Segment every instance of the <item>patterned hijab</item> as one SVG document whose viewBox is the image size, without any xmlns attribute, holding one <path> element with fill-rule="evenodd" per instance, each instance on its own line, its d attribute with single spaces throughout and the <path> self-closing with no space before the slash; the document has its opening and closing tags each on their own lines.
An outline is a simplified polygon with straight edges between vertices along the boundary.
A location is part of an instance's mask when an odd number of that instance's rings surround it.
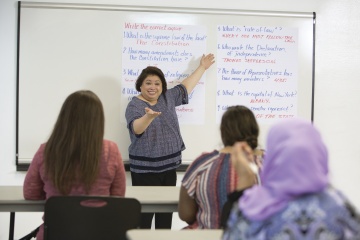
<svg viewBox="0 0 360 240">
<path fill-rule="evenodd" d="M 239 206 L 245 216 L 252 220 L 263 220 L 286 207 L 288 202 L 304 194 L 314 193 L 323 190 L 328 184 L 328 153 L 319 133 L 310 122 L 299 119 L 292 119 L 282 121 L 276 124 L 270 129 L 267 139 L 267 149 L 265 158 L 263 168 L 260 174 L 262 185 L 253 187 L 245 192 L 239 202 Z"/>
</svg>

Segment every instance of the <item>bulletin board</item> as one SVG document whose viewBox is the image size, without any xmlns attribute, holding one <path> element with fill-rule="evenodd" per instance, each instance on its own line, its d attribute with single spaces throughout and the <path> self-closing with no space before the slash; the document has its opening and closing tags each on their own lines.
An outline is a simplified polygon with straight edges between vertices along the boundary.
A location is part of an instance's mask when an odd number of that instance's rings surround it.
<svg viewBox="0 0 360 240">
<path fill-rule="evenodd" d="M 134 87 L 137 77 L 143 68 L 150 66 L 157 66 L 163 70 L 170 88 L 179 83 L 196 69 L 202 54 L 214 53 L 216 63 L 208 69 L 190 96 L 190 103 L 177 108 L 181 131 L 186 147 L 183 153 L 183 163 L 188 164 L 203 152 L 222 148 L 219 126 L 221 116 L 228 106 L 237 105 L 244 105 L 253 110 L 260 126 L 260 146 L 266 149 L 265 142 L 268 129 L 275 122 L 285 118 L 299 117 L 312 120 L 313 116 L 315 13 L 254 11 L 225 9 L 211 9 L 108 5 L 56 3 L 18 2 L 18 8 L 17 125 L 16 165 L 20 166 L 29 164 L 41 143 L 46 142 L 51 132 L 63 102 L 68 95 L 77 90 L 86 89 L 94 91 L 103 102 L 105 114 L 105 138 L 116 142 L 125 162 L 128 160 L 128 148 L 130 140 L 125 118 L 125 109 L 130 99 L 139 94 Z"/>
</svg>

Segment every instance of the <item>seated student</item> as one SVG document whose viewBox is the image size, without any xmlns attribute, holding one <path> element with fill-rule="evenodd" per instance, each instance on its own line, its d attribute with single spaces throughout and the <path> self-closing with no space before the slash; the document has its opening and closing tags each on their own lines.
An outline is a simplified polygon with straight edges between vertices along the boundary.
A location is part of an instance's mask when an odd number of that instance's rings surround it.
<svg viewBox="0 0 360 240">
<path fill-rule="evenodd" d="M 360 239 L 360 216 L 349 203 L 344 195 L 337 190 L 330 186 L 328 176 L 328 153 L 319 133 L 311 123 L 305 120 L 297 119 L 291 119 L 280 122 L 272 127 L 268 134 L 265 158 L 263 168 L 260 174 L 262 185 L 247 189 L 235 205 L 229 217 L 227 226 L 222 239 L 265 239 L 269 240 L 276 239 L 309 239 L 313 240 L 324 239 Z M 251 149 L 244 143 L 237 143 L 234 147 L 234 152 L 231 159 L 236 162 L 240 169 L 249 168 L 248 157 L 251 153 Z"/>
<path fill-rule="evenodd" d="M 102 103 L 98 97 L 91 91 L 77 91 L 68 96 L 62 107 L 55 125 L 47 143 L 42 144 L 36 153 L 31 163 L 25 178 L 23 189 L 24 198 L 28 200 L 38 200 L 47 199 L 52 196 L 61 195 L 83 195 L 124 196 L 125 192 L 126 180 L 125 171 L 120 152 L 116 143 L 103 139 L 104 133 L 104 115 Z M 37 234 L 37 239 L 43 239 L 43 224 Z"/>
<path fill-rule="evenodd" d="M 237 175 L 230 160 L 230 154 L 234 143 L 238 141 L 246 141 L 255 150 L 258 146 L 258 142 L 259 128 L 254 115 L 251 110 L 244 106 L 233 106 L 228 108 L 222 117 L 220 128 L 221 136 L 224 147 L 220 150 L 214 150 L 208 153 L 204 153 L 194 160 L 187 170 L 183 178 L 180 194 L 178 209 L 180 219 L 188 223 L 187 229 L 215 229 L 220 228 L 220 223 L 221 213 L 223 206 L 227 200 L 227 195 L 236 190 L 239 183 L 245 183 L 250 186 L 256 183 L 256 176 L 251 177 L 251 179 L 246 179 L 242 176 Z M 258 156 L 257 163 L 261 162 L 262 156 Z"/>
</svg>

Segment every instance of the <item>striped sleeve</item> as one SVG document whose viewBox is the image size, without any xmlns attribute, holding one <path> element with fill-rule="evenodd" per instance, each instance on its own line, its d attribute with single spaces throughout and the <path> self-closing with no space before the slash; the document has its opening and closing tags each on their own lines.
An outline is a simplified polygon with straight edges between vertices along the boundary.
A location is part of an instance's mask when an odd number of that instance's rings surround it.
<svg viewBox="0 0 360 240">
<path fill-rule="evenodd" d="M 188 194 L 190 197 L 194 197 L 197 185 L 202 173 L 206 170 L 208 165 L 212 162 L 211 160 L 213 157 L 218 155 L 218 151 L 216 151 L 209 153 L 205 153 L 200 156 L 189 165 L 191 166 L 188 167 L 182 180 L 182 186 L 184 186 L 187 190 Z"/>
</svg>

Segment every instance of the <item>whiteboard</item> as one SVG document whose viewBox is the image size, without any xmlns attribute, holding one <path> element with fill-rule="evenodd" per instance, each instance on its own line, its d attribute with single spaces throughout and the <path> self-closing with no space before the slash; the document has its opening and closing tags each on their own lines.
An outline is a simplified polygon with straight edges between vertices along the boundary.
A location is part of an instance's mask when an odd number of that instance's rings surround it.
<svg viewBox="0 0 360 240">
<path fill-rule="evenodd" d="M 117 142 L 125 163 L 128 159 L 128 148 L 130 141 L 124 114 L 127 103 L 131 97 L 137 94 L 134 87 L 137 73 L 150 64 L 158 66 L 165 72 L 170 87 L 180 82 L 183 77 L 191 73 L 198 64 L 202 53 L 215 53 L 216 63 L 207 71 L 194 91 L 194 98 L 189 100 L 191 105 L 184 105 L 177 112 L 179 117 L 181 131 L 186 147 L 183 153 L 183 163 L 188 164 L 203 152 L 222 147 L 219 129 L 219 123 L 222 114 L 229 105 L 241 104 L 252 108 L 260 125 L 260 146 L 265 148 L 264 143 L 269 126 L 283 117 L 300 117 L 312 120 L 313 112 L 314 63 L 314 37 L 315 13 L 249 11 L 245 10 L 181 8 L 55 3 L 19 2 L 19 9 L 17 97 L 17 132 L 16 165 L 29 164 L 40 144 L 46 142 L 51 132 L 63 102 L 70 93 L 83 89 L 92 90 L 98 95 L 104 105 L 105 117 L 105 138 Z M 183 43 L 180 36 L 190 37 L 188 46 Z M 146 44 L 140 45 L 145 38 L 150 41 Z M 144 57 L 147 50 L 149 57 Z"/>
</svg>

